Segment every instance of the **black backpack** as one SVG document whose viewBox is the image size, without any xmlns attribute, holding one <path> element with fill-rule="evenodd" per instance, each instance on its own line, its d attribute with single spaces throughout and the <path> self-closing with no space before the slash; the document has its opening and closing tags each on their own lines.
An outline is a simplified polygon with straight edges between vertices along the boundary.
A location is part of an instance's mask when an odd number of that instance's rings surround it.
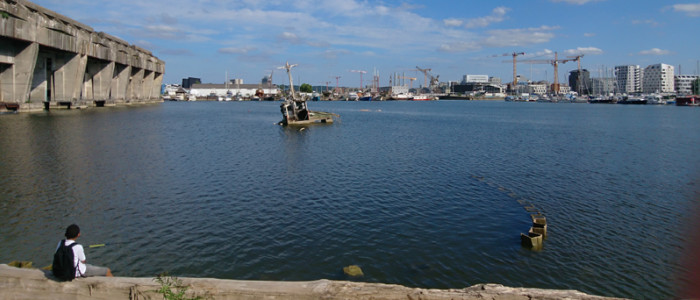
<svg viewBox="0 0 700 300">
<path fill-rule="evenodd" d="M 59 247 L 54 255 L 52 267 L 52 272 L 54 276 L 60 280 L 65 281 L 72 281 L 75 277 L 77 265 L 73 265 L 74 259 L 74 254 L 72 248 L 73 246 L 78 245 L 78 243 L 74 243 L 68 246 L 65 245 L 65 240 L 62 240 Z"/>
</svg>

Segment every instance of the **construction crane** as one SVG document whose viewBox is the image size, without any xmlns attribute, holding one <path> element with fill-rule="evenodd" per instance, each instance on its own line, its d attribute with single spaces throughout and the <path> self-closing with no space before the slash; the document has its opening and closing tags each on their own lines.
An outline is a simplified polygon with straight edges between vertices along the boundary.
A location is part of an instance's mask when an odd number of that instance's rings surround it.
<svg viewBox="0 0 700 300">
<path fill-rule="evenodd" d="M 336 88 L 334 92 L 338 93 L 340 91 L 339 86 L 339 78 L 340 80 L 341 76 L 331 76 L 331 78 L 335 78 L 336 80 Z"/>
<path fill-rule="evenodd" d="M 350 72 L 359 73 L 360 73 L 360 91 L 362 91 L 363 87 L 363 74 L 366 74 L 367 72 L 368 71 L 360 70 L 350 70 Z"/>
<path fill-rule="evenodd" d="M 412 85 L 413 81 L 418 80 L 416 79 L 418 78 L 414 77 L 398 76 L 399 79 L 409 79 L 410 83 L 410 89 L 412 89 Z"/>
<path fill-rule="evenodd" d="M 490 56 L 493 57 L 512 56 L 513 72 L 513 77 L 512 86 L 514 89 L 518 82 L 517 75 L 517 56 L 524 55 L 525 55 L 525 52 L 514 52 L 512 53 L 507 53 L 498 55 L 494 55 Z M 503 61 L 506 62 L 511 62 L 509 61 Z"/>
<path fill-rule="evenodd" d="M 423 69 L 417 66 L 416 65 L 416 69 L 424 74 L 425 84 L 425 85 L 423 86 L 428 87 L 428 82 L 427 80 L 430 75 L 431 78 L 431 83 L 432 81 L 433 76 L 428 73 L 432 71 L 432 69 L 428 68 L 427 69 Z"/>
<path fill-rule="evenodd" d="M 581 58 L 584 57 L 584 54 L 579 54 L 581 55 L 569 56 L 566 58 L 569 59 L 573 61 L 577 61 L 578 67 L 578 73 L 576 81 L 577 85 L 577 92 L 580 96 L 581 92 L 581 70 L 582 72 L 581 65 Z"/>
<path fill-rule="evenodd" d="M 555 58 L 552 60 L 526 60 L 520 61 L 524 63 L 537 64 L 551 64 L 554 68 L 554 72 L 553 83 L 551 87 L 551 91 L 557 94 L 559 93 L 560 87 L 558 76 L 558 68 L 559 64 L 563 64 L 570 61 L 573 61 L 573 59 L 567 59 L 559 60 L 557 51 L 555 54 Z"/>
</svg>

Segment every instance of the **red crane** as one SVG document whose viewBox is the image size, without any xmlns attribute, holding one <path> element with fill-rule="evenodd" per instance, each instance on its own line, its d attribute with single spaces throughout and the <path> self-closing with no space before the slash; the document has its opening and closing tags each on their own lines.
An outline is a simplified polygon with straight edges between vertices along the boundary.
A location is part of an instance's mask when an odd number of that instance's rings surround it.
<svg viewBox="0 0 700 300">
<path fill-rule="evenodd" d="M 360 73 L 360 91 L 364 90 L 363 89 L 363 74 L 367 73 L 367 71 L 361 70 L 350 70 L 350 72 L 359 73 Z"/>
<path fill-rule="evenodd" d="M 339 84 L 339 79 L 342 77 L 340 76 L 331 76 L 331 78 L 335 78 L 336 80 L 336 88 L 334 92 L 338 93 L 339 91 L 340 93 Z"/>
</svg>

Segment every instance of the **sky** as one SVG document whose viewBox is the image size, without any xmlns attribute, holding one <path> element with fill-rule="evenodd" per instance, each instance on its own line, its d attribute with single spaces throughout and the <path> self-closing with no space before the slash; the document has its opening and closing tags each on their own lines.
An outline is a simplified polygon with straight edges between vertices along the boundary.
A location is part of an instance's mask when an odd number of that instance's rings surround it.
<svg viewBox="0 0 700 300">
<path fill-rule="evenodd" d="M 167 64 L 163 83 L 181 83 L 183 77 L 198 77 L 205 83 L 223 83 L 226 79 L 241 78 L 246 83 L 256 83 L 272 73 L 274 84 L 288 84 L 285 71 L 276 68 L 287 63 L 299 65 L 292 70 L 295 82 L 335 86 L 337 76 L 340 86 L 360 86 L 360 74 L 351 70 L 368 71 L 361 78 L 365 86 L 376 71 L 380 78 L 380 85 L 387 86 L 392 73 L 419 78 L 414 85 L 423 84 L 423 75 L 414 70 L 417 66 L 428 69 L 442 81 L 460 81 L 465 74 L 496 76 L 507 82 L 512 81 L 512 57 L 506 53 L 525 52 L 518 60 L 549 60 L 558 52 L 560 58 L 583 54 L 581 63 L 595 78 L 617 65 L 647 65 L 661 63 L 673 65 L 676 73 L 697 74 L 700 57 L 700 39 L 696 31 L 700 26 L 700 2 L 685 1 L 617 0 L 448 1 L 442 0 L 421 1 L 295 0 L 291 1 L 231 0 L 34 0 L 40 5 L 148 50 Z M 553 80 L 553 67 L 547 64 L 518 63 L 518 74 L 534 80 Z M 559 78 L 577 68 L 575 61 L 560 65 Z"/>
</svg>

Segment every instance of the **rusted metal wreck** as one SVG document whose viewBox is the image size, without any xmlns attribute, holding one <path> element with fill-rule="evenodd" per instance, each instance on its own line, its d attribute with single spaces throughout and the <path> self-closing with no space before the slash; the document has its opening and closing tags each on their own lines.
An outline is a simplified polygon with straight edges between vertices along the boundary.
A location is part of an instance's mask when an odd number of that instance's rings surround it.
<svg viewBox="0 0 700 300">
<path fill-rule="evenodd" d="M 283 118 L 278 124 L 285 126 L 318 124 L 333 123 L 333 117 L 338 115 L 330 113 L 314 111 L 309 110 L 306 101 L 300 97 L 300 99 L 296 99 L 291 73 L 291 69 L 298 65 L 296 64 L 291 65 L 287 62 L 285 66 L 279 68 L 282 69 L 286 69 L 289 78 L 290 92 L 290 96 L 280 105 Z"/>
</svg>

